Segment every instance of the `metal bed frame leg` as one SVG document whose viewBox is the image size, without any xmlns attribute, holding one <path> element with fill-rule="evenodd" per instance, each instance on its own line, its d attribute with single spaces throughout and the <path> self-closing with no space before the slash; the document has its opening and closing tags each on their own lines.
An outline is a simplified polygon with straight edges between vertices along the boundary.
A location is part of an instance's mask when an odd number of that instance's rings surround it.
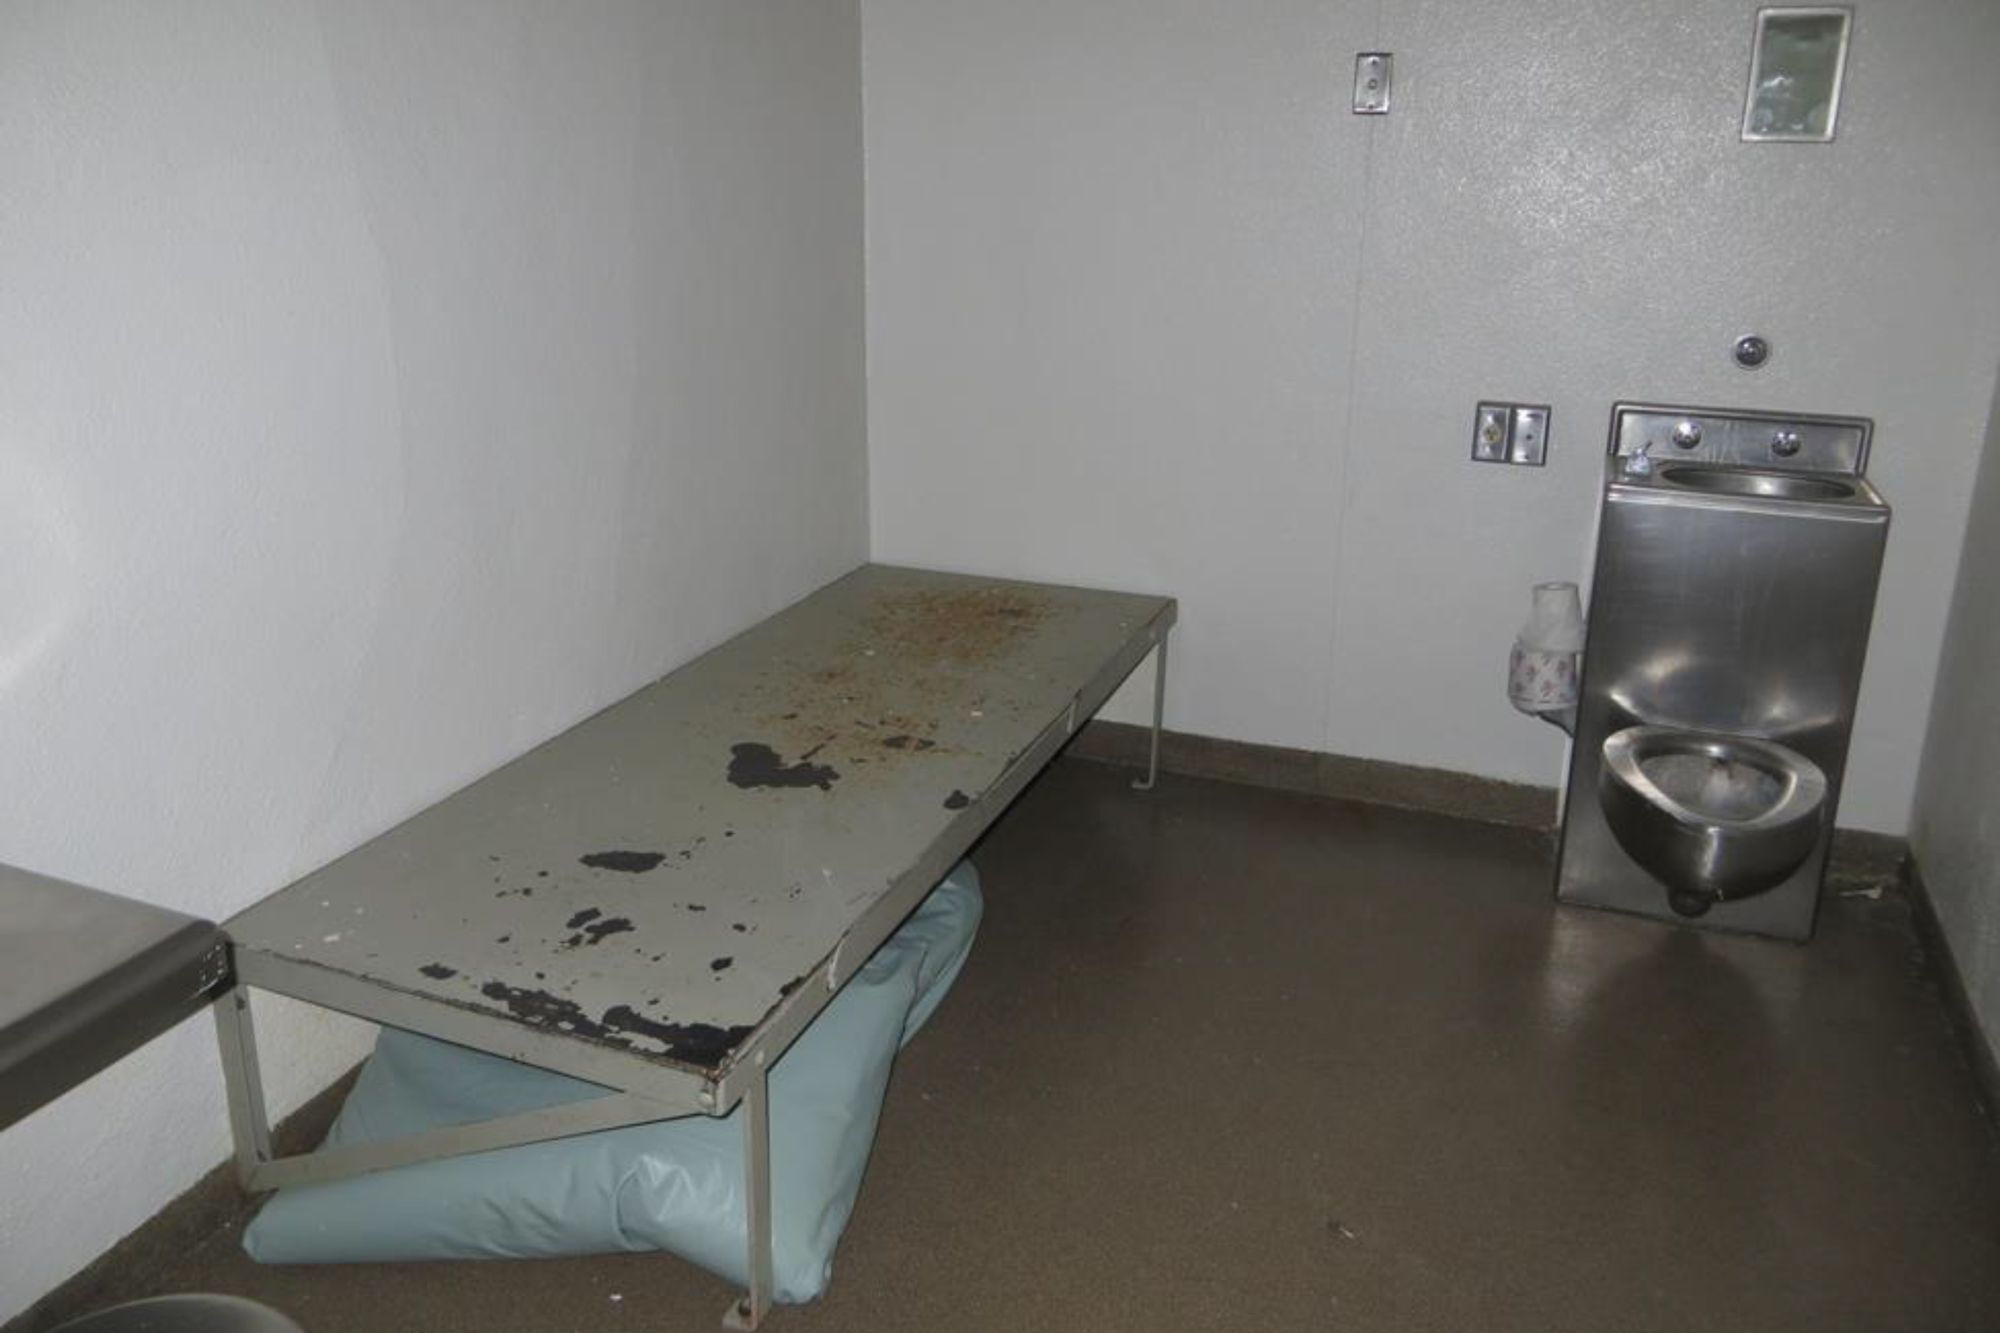
<svg viewBox="0 0 2000 1333">
<path fill-rule="evenodd" d="M 1154 789 L 1157 779 L 1167 673 L 1169 631 L 1162 630 L 1155 644 L 1155 677 L 1147 770 L 1145 778 L 1132 781 L 1133 790 L 1150 791 Z"/>
<path fill-rule="evenodd" d="M 774 1284 L 772 1250 L 768 1075 L 763 1051 L 754 1056 L 753 1072 L 741 1103 L 744 1108 L 746 1215 L 749 1274 L 749 1291 L 730 1308 L 723 1321 L 728 1328 L 754 1331 L 769 1312 Z"/>
<path fill-rule="evenodd" d="M 236 986 L 213 1003 L 238 1175 L 245 1188 L 250 1188 L 253 1172 L 272 1159 L 269 1123 L 265 1105 L 247 988 Z"/>
</svg>

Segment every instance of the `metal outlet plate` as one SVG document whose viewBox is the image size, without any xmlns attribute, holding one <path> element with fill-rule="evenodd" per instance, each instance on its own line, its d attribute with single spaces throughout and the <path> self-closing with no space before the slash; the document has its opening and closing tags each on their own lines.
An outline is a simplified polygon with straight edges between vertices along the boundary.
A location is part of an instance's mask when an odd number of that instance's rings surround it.
<svg viewBox="0 0 2000 1333">
<path fill-rule="evenodd" d="M 1545 465 L 1552 412 L 1550 406 L 1483 400 L 1477 405 L 1471 453 L 1473 461 L 1538 467 Z"/>
<path fill-rule="evenodd" d="M 1475 462 L 1503 462 L 1507 460 L 1508 435 L 1511 423 L 1511 408 L 1508 404 L 1481 402 L 1477 409 L 1471 456 Z"/>
<path fill-rule="evenodd" d="M 1352 103 L 1352 113 L 1360 115 L 1385 115 L 1389 111 L 1393 76 L 1393 54 L 1385 52 L 1363 52 L 1356 55 Z"/>
<path fill-rule="evenodd" d="M 1509 462 L 1519 465 L 1542 466 L 1546 462 L 1547 439 L 1551 411 L 1547 405 L 1514 405 L 1509 440 Z"/>
</svg>

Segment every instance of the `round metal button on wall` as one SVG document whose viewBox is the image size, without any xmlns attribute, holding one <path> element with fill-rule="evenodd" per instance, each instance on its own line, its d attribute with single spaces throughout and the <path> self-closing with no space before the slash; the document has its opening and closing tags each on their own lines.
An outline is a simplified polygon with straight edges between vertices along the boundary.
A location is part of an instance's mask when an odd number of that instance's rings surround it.
<svg viewBox="0 0 2000 1333">
<path fill-rule="evenodd" d="M 1746 369 L 1755 369 L 1763 365 L 1769 358 L 1771 351 L 1768 341 L 1759 335 L 1751 334 L 1739 338 L 1734 345 L 1733 352 L 1734 359 L 1739 366 Z"/>
</svg>

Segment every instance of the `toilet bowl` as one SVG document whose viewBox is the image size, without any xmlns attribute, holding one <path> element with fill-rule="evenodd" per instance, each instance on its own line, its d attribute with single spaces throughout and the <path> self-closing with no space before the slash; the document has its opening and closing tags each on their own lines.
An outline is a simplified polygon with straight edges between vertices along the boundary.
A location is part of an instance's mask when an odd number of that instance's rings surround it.
<svg viewBox="0 0 2000 1333">
<path fill-rule="evenodd" d="M 1821 769 L 1803 755 L 1779 744 L 1748 737 L 1641 724 L 1615 732 L 1603 741 L 1598 792 L 1606 821 L 1625 853 L 1667 887 L 1674 912 L 1698 917 L 1717 902 L 1748 897 L 1774 888 L 1790 876 L 1818 846 L 1828 783 Z"/>
</svg>

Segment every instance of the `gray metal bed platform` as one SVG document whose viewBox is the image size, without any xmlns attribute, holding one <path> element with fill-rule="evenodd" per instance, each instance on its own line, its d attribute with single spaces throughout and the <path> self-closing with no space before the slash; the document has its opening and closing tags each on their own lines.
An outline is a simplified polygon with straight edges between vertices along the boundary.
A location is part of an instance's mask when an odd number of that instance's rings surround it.
<svg viewBox="0 0 2000 1333">
<path fill-rule="evenodd" d="M 199 1010 L 229 986 L 227 955 L 218 927 L 183 913 L 0 864 L 0 1128 L 7 1127 Z"/>
<path fill-rule="evenodd" d="M 864 566 L 226 922 L 239 987 L 215 1003 L 239 1172 L 258 1191 L 627 1124 L 744 1108 L 750 1288 L 727 1318 L 754 1328 L 771 1303 L 768 1067 L 1108 695 L 1155 649 L 1154 760 L 1174 600 L 871 565 Z M 532 1113 L 284 1159 L 273 1159 L 248 1003 L 255 987 L 601 1084 L 615 1095 Z"/>
</svg>

